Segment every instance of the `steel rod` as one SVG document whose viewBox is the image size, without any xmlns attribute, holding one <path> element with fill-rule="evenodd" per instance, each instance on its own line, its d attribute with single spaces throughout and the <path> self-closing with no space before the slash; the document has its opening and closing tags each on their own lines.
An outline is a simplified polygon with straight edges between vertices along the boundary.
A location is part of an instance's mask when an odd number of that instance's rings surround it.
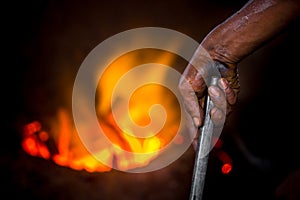
<svg viewBox="0 0 300 200">
<path fill-rule="evenodd" d="M 208 94 L 206 97 L 205 104 L 205 112 L 204 121 L 203 125 L 199 128 L 199 137 L 198 137 L 196 153 L 195 158 L 194 169 L 193 173 L 191 190 L 190 195 L 190 200 L 202 200 L 204 187 L 205 179 L 207 168 L 209 158 L 209 154 L 211 147 L 212 138 L 213 132 L 213 123 L 210 117 L 210 111 L 213 106 L 213 103 L 210 98 Z M 211 85 L 216 85 L 217 83 L 218 78 L 216 77 L 212 77 L 211 80 Z"/>
</svg>

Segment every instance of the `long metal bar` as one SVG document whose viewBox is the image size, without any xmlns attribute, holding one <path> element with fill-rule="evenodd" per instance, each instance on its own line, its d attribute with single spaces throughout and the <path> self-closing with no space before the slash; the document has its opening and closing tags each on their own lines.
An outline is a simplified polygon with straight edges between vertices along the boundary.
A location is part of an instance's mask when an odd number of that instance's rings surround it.
<svg viewBox="0 0 300 200">
<path fill-rule="evenodd" d="M 204 185 L 208 162 L 210 149 L 211 149 L 211 145 L 213 132 L 213 123 L 210 117 L 210 111 L 213 106 L 213 103 L 210 98 L 208 94 L 206 97 L 205 104 L 205 116 L 203 125 L 199 128 L 199 136 L 198 141 L 195 158 L 194 169 L 193 173 L 191 190 L 190 195 L 190 200 L 202 200 L 203 192 Z M 217 83 L 218 78 L 216 77 L 212 77 L 211 80 L 211 85 L 216 85 Z"/>
</svg>

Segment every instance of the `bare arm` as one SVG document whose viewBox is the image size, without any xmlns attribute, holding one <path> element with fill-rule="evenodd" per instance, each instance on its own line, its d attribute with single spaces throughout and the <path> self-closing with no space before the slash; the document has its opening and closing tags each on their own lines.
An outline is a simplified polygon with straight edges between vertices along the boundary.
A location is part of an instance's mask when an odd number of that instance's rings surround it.
<svg viewBox="0 0 300 200">
<path fill-rule="evenodd" d="M 210 114 L 212 119 L 215 123 L 222 122 L 226 115 L 230 113 L 237 100 L 240 87 L 239 86 L 237 64 L 243 59 L 273 38 L 279 33 L 287 28 L 293 21 L 297 19 L 300 13 L 300 0 L 250 0 L 242 8 L 212 30 L 203 40 L 194 54 L 193 58 L 184 71 L 178 87 L 182 93 L 187 112 L 194 121 L 195 126 L 200 126 L 203 121 L 203 116 L 202 101 L 205 89 L 207 89 L 201 72 L 204 68 L 208 68 L 211 66 L 205 66 L 200 62 L 203 55 L 203 49 L 220 68 L 219 69 L 222 78 L 218 81 L 218 86 L 212 86 L 208 88 L 208 92 L 215 105 Z M 223 102 L 227 102 L 225 106 Z M 198 98 L 195 98 L 195 93 Z"/>
<path fill-rule="evenodd" d="M 250 0 L 246 5 L 225 21 L 212 30 L 202 42 L 201 44 L 208 52 L 212 58 L 221 62 L 231 64 L 235 64 L 264 44 L 287 27 L 290 23 L 298 17 L 300 10 L 300 0 Z"/>
</svg>

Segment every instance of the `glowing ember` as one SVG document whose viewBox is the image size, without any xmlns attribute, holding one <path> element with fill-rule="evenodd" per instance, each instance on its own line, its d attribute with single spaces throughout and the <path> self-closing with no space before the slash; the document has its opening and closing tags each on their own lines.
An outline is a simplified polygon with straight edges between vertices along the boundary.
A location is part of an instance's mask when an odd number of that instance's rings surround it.
<svg viewBox="0 0 300 200">
<path fill-rule="evenodd" d="M 166 88 L 155 84 L 146 85 L 137 89 L 132 95 L 129 102 L 129 117 L 127 112 L 124 112 L 124 106 L 121 99 L 113 101 L 113 105 L 121 116 L 117 124 L 112 113 L 111 103 L 114 89 L 118 81 L 124 74 L 134 67 L 146 63 L 159 63 L 171 67 L 175 60 L 175 56 L 171 53 L 150 49 L 147 50 L 130 52 L 120 57 L 116 60 L 108 67 L 98 83 L 96 98 L 96 107 L 99 123 L 108 139 L 113 143 L 109 146 L 105 145 L 98 139 L 95 140 L 95 144 L 100 150 L 96 152 L 96 156 L 101 158 L 106 164 L 101 163 L 91 154 L 87 150 L 81 141 L 75 129 L 73 120 L 69 111 L 63 108 L 59 108 L 55 117 L 55 122 L 50 122 L 51 126 L 51 131 L 44 130 L 41 123 L 35 121 L 25 125 L 23 131 L 23 137 L 22 146 L 25 152 L 32 156 L 38 156 L 46 159 L 50 159 L 59 165 L 69 167 L 76 170 L 85 170 L 91 172 L 101 172 L 110 171 L 112 166 L 116 165 L 119 169 L 123 170 L 132 169 L 145 166 L 158 156 L 157 150 L 164 148 L 172 139 L 177 144 L 182 144 L 184 139 L 179 136 L 174 139 L 179 127 L 180 119 L 180 108 L 177 100 L 174 94 Z M 134 128 L 130 126 L 129 119 L 133 121 L 140 126 L 146 127 L 151 121 L 148 113 L 152 106 L 157 104 L 163 106 L 166 111 L 166 119 L 163 128 L 157 133 L 151 131 L 145 128 L 147 137 L 135 137 L 140 134 Z M 130 152 L 141 153 L 137 156 L 128 157 L 128 155 L 123 154 L 121 150 L 125 150 Z M 149 72 L 143 76 L 152 76 L 159 77 L 163 82 L 164 74 L 157 74 Z M 131 77 L 131 81 L 127 84 L 135 84 L 141 77 Z M 153 111 L 152 117 L 159 119 L 162 117 L 161 113 Z M 128 91 L 120 89 L 119 98 Z M 50 142 L 54 143 L 55 148 L 50 148 Z M 111 166 L 106 166 L 108 162 Z"/>
<path fill-rule="evenodd" d="M 26 153 L 27 152 L 29 154 L 33 156 L 37 156 L 41 157 L 45 159 L 49 159 L 50 157 L 50 153 L 45 143 L 44 143 L 47 139 L 48 138 L 48 134 L 46 132 L 42 131 L 41 130 L 41 125 L 39 122 L 35 121 L 31 123 L 24 126 L 23 133 L 24 139 L 22 142 L 22 146 Z"/>
<path fill-rule="evenodd" d="M 232 160 L 231 158 L 225 151 L 221 150 L 218 152 L 218 156 L 219 160 L 223 163 L 221 170 L 223 174 L 229 174 L 231 172 L 232 168 Z"/>
<path fill-rule="evenodd" d="M 231 172 L 232 168 L 232 164 L 230 163 L 227 163 L 223 164 L 223 165 L 221 169 L 222 173 L 225 174 L 229 174 Z"/>
</svg>

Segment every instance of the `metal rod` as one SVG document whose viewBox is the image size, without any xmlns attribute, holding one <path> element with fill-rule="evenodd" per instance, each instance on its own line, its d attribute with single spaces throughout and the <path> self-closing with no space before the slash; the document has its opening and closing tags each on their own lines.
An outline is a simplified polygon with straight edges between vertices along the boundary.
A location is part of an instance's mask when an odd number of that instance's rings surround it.
<svg viewBox="0 0 300 200">
<path fill-rule="evenodd" d="M 213 132 L 213 123 L 210 117 L 210 111 L 213 106 L 213 103 L 210 98 L 208 94 L 206 97 L 205 104 L 205 113 L 203 126 L 200 127 L 199 132 L 199 136 L 197 144 L 194 167 L 191 190 L 190 195 L 190 200 L 202 200 L 203 192 L 204 185 L 208 162 L 210 149 L 211 149 L 211 144 Z M 217 83 L 218 77 L 212 77 L 211 80 L 211 85 L 216 85 Z"/>
</svg>

